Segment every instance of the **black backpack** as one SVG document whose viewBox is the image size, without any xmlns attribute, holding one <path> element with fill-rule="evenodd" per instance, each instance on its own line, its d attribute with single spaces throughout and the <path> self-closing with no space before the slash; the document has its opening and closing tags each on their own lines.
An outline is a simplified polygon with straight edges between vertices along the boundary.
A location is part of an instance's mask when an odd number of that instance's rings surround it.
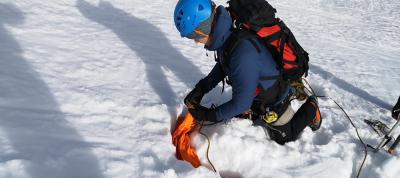
<svg viewBox="0 0 400 178">
<path fill-rule="evenodd" d="M 225 49 L 224 54 L 229 60 L 229 55 L 238 43 L 240 41 L 246 39 L 258 39 L 269 49 L 281 72 L 281 76 L 264 77 L 265 80 L 280 78 L 287 81 L 293 81 L 301 79 L 302 76 L 307 77 L 309 68 L 308 64 L 309 60 L 308 54 L 299 44 L 290 30 L 279 18 L 275 18 L 276 11 L 266 0 L 228 0 L 229 7 L 227 9 L 230 13 L 233 20 L 234 31 L 228 40 Z M 250 40 L 255 47 L 259 50 L 254 41 Z"/>
</svg>

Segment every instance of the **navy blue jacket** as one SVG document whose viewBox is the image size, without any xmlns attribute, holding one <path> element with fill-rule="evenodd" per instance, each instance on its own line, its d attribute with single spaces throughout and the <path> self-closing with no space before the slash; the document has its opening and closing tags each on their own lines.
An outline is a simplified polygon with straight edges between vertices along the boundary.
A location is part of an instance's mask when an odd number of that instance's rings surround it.
<svg viewBox="0 0 400 178">
<path fill-rule="evenodd" d="M 218 59 L 216 64 L 208 75 L 204 78 L 207 82 L 206 93 L 215 87 L 219 82 L 223 81 L 226 76 L 230 79 L 232 88 L 232 99 L 216 108 L 216 116 L 218 121 L 230 119 L 237 115 L 249 110 L 252 104 L 257 86 L 267 89 L 273 85 L 277 80 L 260 80 L 260 77 L 269 76 L 275 76 L 279 74 L 276 64 L 271 54 L 260 42 L 256 41 L 257 45 L 261 47 L 259 52 L 249 40 L 242 40 L 235 48 L 230 55 L 228 67 L 224 66 L 223 51 L 228 38 L 232 33 L 232 20 L 228 11 L 222 6 L 218 6 L 216 13 L 216 21 L 211 32 L 212 42 L 207 46 L 205 46 L 206 49 L 217 52 Z"/>
</svg>

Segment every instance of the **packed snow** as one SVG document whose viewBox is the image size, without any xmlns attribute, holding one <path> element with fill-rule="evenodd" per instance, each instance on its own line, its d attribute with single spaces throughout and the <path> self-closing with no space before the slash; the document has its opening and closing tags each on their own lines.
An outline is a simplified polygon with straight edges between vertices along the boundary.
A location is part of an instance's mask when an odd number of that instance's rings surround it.
<svg viewBox="0 0 400 178">
<path fill-rule="evenodd" d="M 211 139 L 209 156 L 218 173 L 213 172 L 206 158 L 207 139 L 196 132 L 190 136 L 204 167 L 194 168 L 188 163 L 175 159 L 175 148 L 171 142 L 171 135 L 177 116 L 184 110 L 183 99 L 199 80 L 207 74 L 214 65 L 213 53 L 205 51 L 202 45 L 180 37 L 174 26 L 172 17 L 176 1 L 112 0 L 108 1 L 86 0 L 0 0 L 0 178 L 81 178 L 182 177 L 302 177 L 335 178 L 356 177 L 364 155 L 364 149 L 348 119 L 334 102 L 325 98 L 319 99 L 323 120 L 322 128 L 314 133 L 307 127 L 298 140 L 282 146 L 271 140 L 261 127 L 253 126 L 250 120 L 235 119 L 202 129 Z M 362 119 L 378 119 L 390 126 L 394 124 L 389 111 L 400 94 L 400 0 L 318 0 L 286 1 L 270 0 L 271 4 L 277 8 L 279 17 L 291 28 L 299 41 L 311 55 L 311 69 L 308 79 L 318 94 L 330 96 L 344 108 L 358 128 L 363 141 L 376 146 L 382 140 Z M 400 152 L 392 156 L 383 151 L 375 153 L 370 150 L 360 177 L 375 178 L 398 178 L 400 174 Z M 221 95 L 221 85 L 205 97 L 203 105 L 221 104 L 230 99 L 230 87 Z M 217 0 L 217 4 L 227 5 L 224 0 Z M 395 135 L 400 133 L 399 127 Z"/>
</svg>

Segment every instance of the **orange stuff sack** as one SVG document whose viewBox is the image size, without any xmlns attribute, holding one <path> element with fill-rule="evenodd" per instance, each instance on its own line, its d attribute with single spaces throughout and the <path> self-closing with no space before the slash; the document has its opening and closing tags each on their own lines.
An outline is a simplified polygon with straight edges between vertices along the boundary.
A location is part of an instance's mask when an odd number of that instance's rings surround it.
<svg viewBox="0 0 400 178">
<path fill-rule="evenodd" d="M 192 166 L 196 168 L 200 166 L 201 164 L 199 158 L 196 153 L 195 149 L 191 146 L 190 132 L 195 128 L 197 124 L 193 117 L 190 113 L 187 113 L 185 117 L 181 116 L 179 116 L 177 123 L 176 128 L 172 136 L 172 141 L 174 145 L 175 147 L 176 145 L 176 155 L 177 159 L 187 161 L 192 164 Z"/>
</svg>

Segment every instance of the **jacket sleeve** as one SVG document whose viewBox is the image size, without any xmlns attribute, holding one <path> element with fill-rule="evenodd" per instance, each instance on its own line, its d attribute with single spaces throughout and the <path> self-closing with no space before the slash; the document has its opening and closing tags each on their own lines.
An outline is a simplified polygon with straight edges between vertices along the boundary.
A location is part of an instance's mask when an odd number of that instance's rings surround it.
<svg viewBox="0 0 400 178">
<path fill-rule="evenodd" d="M 229 66 L 230 66 L 230 79 L 232 83 L 232 99 L 216 108 L 216 112 L 217 120 L 220 121 L 230 119 L 235 116 L 248 110 L 251 106 L 259 79 L 259 67 L 256 59 L 259 55 L 257 51 L 250 42 L 246 40 L 240 43 L 232 53 Z"/>
<path fill-rule="evenodd" d="M 215 87 L 218 83 L 224 79 L 226 75 L 223 70 L 220 64 L 218 63 L 216 63 L 216 64 L 207 76 L 203 79 L 200 82 L 203 84 L 202 89 L 204 93 L 207 93 Z"/>
</svg>

